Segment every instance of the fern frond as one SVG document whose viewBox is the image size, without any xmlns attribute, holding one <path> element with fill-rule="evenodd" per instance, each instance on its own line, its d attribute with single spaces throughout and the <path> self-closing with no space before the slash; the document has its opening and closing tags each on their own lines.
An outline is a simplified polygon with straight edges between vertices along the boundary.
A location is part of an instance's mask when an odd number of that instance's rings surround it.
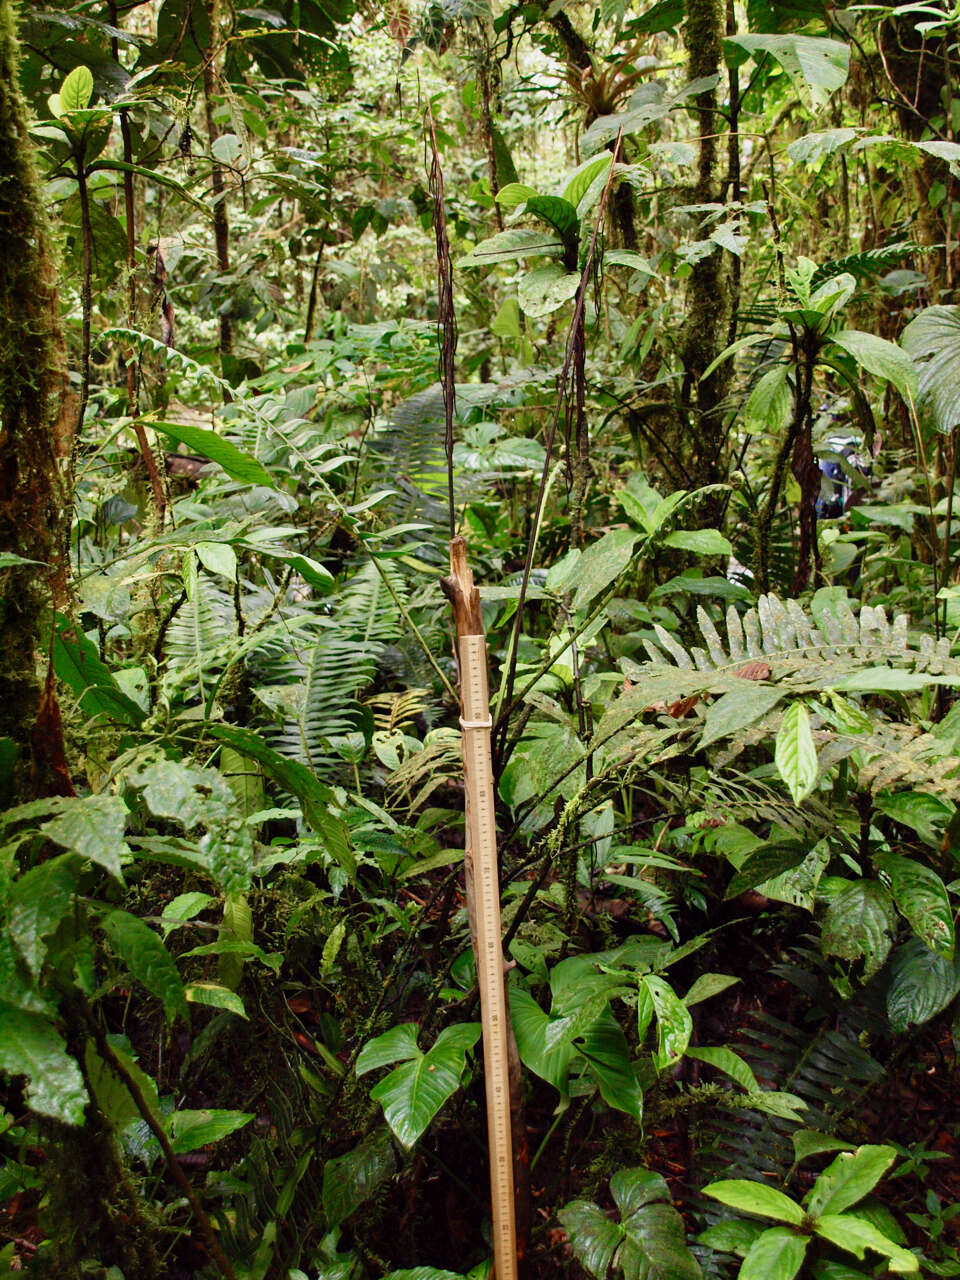
<svg viewBox="0 0 960 1280">
<path fill-rule="evenodd" d="M 812 278 L 810 288 L 815 289 L 825 281 L 844 273 L 852 275 L 859 281 L 866 280 L 892 269 L 906 258 L 919 253 L 930 252 L 927 248 L 910 241 L 899 241 L 894 243 L 820 264 Z"/>
</svg>

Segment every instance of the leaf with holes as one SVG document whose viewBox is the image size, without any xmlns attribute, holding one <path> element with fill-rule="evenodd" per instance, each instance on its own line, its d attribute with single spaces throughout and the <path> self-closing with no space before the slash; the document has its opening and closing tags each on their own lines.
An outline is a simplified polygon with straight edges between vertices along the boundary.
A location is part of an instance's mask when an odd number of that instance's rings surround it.
<svg viewBox="0 0 960 1280">
<path fill-rule="evenodd" d="M 876 866 L 888 876 L 895 904 L 916 933 L 931 950 L 940 954 L 949 960 L 953 958 L 955 943 L 954 921 L 949 895 L 943 882 L 934 870 L 912 859 L 891 853 L 881 853 L 875 859 Z"/>
</svg>

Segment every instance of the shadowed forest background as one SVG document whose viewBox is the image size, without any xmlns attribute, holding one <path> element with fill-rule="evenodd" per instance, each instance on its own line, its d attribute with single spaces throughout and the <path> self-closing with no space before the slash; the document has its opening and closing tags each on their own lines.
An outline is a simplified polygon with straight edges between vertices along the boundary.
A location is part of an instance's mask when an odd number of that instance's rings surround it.
<svg viewBox="0 0 960 1280">
<path fill-rule="evenodd" d="M 442 588 L 452 534 L 465 537 L 487 634 L 513 1060 L 514 1176 L 523 1280 L 846 1280 L 893 1275 L 960 1276 L 955 919 L 960 898 L 960 514 L 955 513 L 960 412 L 960 9 L 943 1 L 892 5 L 760 0 L 387 0 L 0 0 L 0 1271 L 66 1280 L 479 1280 L 490 1275 L 490 1211 L 480 1015 L 463 880 L 464 796 L 453 622 Z"/>
</svg>

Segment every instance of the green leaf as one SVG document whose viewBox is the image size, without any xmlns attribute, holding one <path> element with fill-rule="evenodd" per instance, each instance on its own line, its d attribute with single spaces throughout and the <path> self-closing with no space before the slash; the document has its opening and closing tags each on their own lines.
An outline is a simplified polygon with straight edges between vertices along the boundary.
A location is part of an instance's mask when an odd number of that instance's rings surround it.
<svg viewBox="0 0 960 1280">
<path fill-rule="evenodd" d="M 573 592 L 572 612 L 580 612 L 613 583 L 630 565 L 638 535 L 628 529 L 615 529 L 608 532 L 585 549 L 573 569 L 565 585 L 567 593 Z"/>
<path fill-rule="evenodd" d="M 663 540 L 664 546 L 693 552 L 705 556 L 728 556 L 733 554 L 733 548 L 729 541 L 716 529 L 702 529 L 698 530 L 681 530 L 670 533 Z"/>
<path fill-rule="evenodd" d="M 887 1258 L 889 1270 L 902 1274 L 916 1274 L 919 1270 L 919 1263 L 915 1256 L 890 1240 L 871 1224 L 852 1215 L 844 1214 L 825 1214 L 813 1222 L 815 1232 L 838 1247 L 852 1253 L 859 1259 L 863 1259 L 868 1249 Z"/>
<path fill-rule="evenodd" d="M 628 1280 L 700 1280 L 700 1268 L 686 1246 L 683 1220 L 669 1202 L 670 1192 L 662 1177 L 643 1168 L 621 1169 L 611 1179 L 611 1192 L 621 1215 L 621 1223 L 614 1223 L 594 1205 L 585 1201 L 576 1201 L 564 1207 L 558 1216 L 569 1236 L 574 1253 L 587 1271 L 598 1277 L 605 1278 L 611 1265 L 615 1265 Z"/>
<path fill-rule="evenodd" d="M 417 1142 L 440 1109 L 458 1089 L 465 1065 L 466 1053 L 475 1045 L 481 1034 L 480 1024 L 458 1024 L 444 1029 L 429 1052 L 423 1054 L 417 1051 L 417 1057 L 397 1067 L 371 1091 L 371 1098 L 381 1103 L 387 1123 L 403 1146 L 409 1148 Z"/>
<path fill-rule="evenodd" d="M 739 978 L 729 975 L 709 972 L 700 975 L 694 982 L 683 999 L 684 1004 L 689 1008 L 720 993 L 739 982 Z"/>
<path fill-rule="evenodd" d="M 785 713 L 775 744 L 775 762 L 781 777 L 788 787 L 794 802 L 798 804 L 810 794 L 816 784 L 818 773 L 817 756 L 810 726 L 809 714 L 804 703 L 798 699 L 792 703 Z"/>
<path fill-rule="evenodd" d="M 864 982 L 880 969 L 889 952 L 896 927 L 896 917 L 890 895 L 884 886 L 873 880 L 860 880 L 846 883 L 830 898 L 822 929 L 821 942 L 824 953 L 852 961 L 864 957 Z"/>
<path fill-rule="evenodd" d="M 186 1001 L 183 985 L 175 964 L 159 937 L 142 920 L 131 914 L 118 909 L 110 912 L 103 921 L 103 928 L 113 947 L 134 977 L 162 1002 L 169 1022 L 179 1013 L 186 1013 Z"/>
<path fill-rule="evenodd" d="M 918 403 L 928 411 L 937 430 L 946 434 L 960 423 L 960 380 L 955 376 L 960 363 L 960 305 L 935 305 L 923 309 L 905 328 L 900 339 L 901 344 L 917 366 L 919 375 Z"/>
<path fill-rule="evenodd" d="M 94 81 L 92 73 L 86 66 L 81 65 L 74 68 L 65 78 L 58 93 L 61 113 L 66 114 L 82 110 L 88 107 L 92 99 L 94 88 Z"/>
<path fill-rule="evenodd" d="M 187 1002 L 228 1011 L 246 1020 L 247 1016 L 243 1002 L 240 997 L 227 987 L 212 982 L 197 982 L 185 986 L 185 997 Z"/>
<path fill-rule="evenodd" d="M 130 851 L 123 838 L 129 811 L 120 796 L 100 794 L 71 799 L 60 815 L 43 824 L 41 830 L 45 837 L 59 845 L 101 866 L 117 879 L 121 877 L 122 859 L 130 859 Z"/>
<path fill-rule="evenodd" d="M 478 245 L 473 251 L 461 259 L 458 265 L 463 268 L 487 267 L 498 263 L 545 255 L 558 256 L 564 248 L 560 236 L 522 228 L 512 228 L 494 236 Z"/>
<path fill-rule="evenodd" d="M 861 367 L 875 376 L 889 381 L 908 404 L 915 402 L 918 395 L 918 381 L 916 369 L 909 355 L 895 344 L 869 333 L 856 330 L 843 330 L 830 335 L 830 341 L 852 356 Z"/>
<path fill-rule="evenodd" d="M 693 1028 L 692 1018 L 686 1006 L 664 979 L 654 975 L 646 975 L 639 980 L 651 997 L 656 1014 L 658 1031 L 658 1048 L 655 1059 L 658 1070 L 663 1070 L 681 1058 L 688 1047 Z"/>
<path fill-rule="evenodd" d="M 875 858 L 875 865 L 888 875 L 895 904 L 915 932 L 931 950 L 952 960 L 955 946 L 955 929 L 950 899 L 945 885 L 935 871 L 914 860 L 891 853 L 880 853 Z"/>
<path fill-rule="evenodd" d="M 237 568 L 237 558 L 234 549 L 228 543 L 208 542 L 198 542 L 194 544 L 194 549 L 202 566 L 211 574 L 224 577 L 232 582 L 236 578 Z"/>
<path fill-rule="evenodd" d="M 586 1062 L 588 1074 L 595 1080 L 602 1098 L 608 1105 L 631 1116 L 640 1123 L 643 1117 L 643 1092 L 625 1035 L 608 1007 L 578 1040 L 575 1046 L 578 1056 Z"/>
<path fill-rule="evenodd" d="M 172 1113 L 165 1119 L 165 1126 L 175 1154 L 185 1154 L 218 1141 L 246 1125 L 255 1118 L 253 1114 L 230 1110 L 205 1110 L 183 1110 Z"/>
<path fill-rule="evenodd" d="M 818 1177 L 806 1201 L 807 1213 L 816 1218 L 823 1214 L 839 1214 L 866 1196 L 877 1184 L 896 1158 L 894 1147 L 875 1145 L 864 1145 L 853 1151 L 842 1152 Z"/>
<path fill-rule="evenodd" d="M 793 393 L 788 381 L 788 365 L 781 364 L 765 372 L 753 387 L 743 409 L 745 430 L 757 433 L 779 433 L 785 426 L 789 418 L 793 402 Z"/>
<path fill-rule="evenodd" d="M 960 988 L 960 966 L 955 959 L 951 961 L 933 952 L 918 938 L 910 938 L 894 955 L 891 965 L 891 978 L 887 993 L 887 1012 L 891 1028 L 896 1033 L 902 1033 L 913 1025 L 922 1025 L 942 1011 L 954 998 Z"/>
<path fill-rule="evenodd" d="M 842 1150 L 848 1150 L 852 1145 L 830 1135 L 811 1129 L 802 1129 L 794 1132 L 792 1136 L 796 1161 L 799 1162 L 813 1155 Z"/>
<path fill-rule="evenodd" d="M 17 1009 L 0 1006 L 0 1070 L 11 1076 L 27 1076 L 26 1101 L 34 1112 L 71 1125 L 82 1125 L 84 1108 L 88 1099 L 79 1066 L 66 1051 L 65 1043 L 52 1025 L 43 1017 Z"/>
<path fill-rule="evenodd" d="M 566 271 L 558 264 L 552 263 L 537 268 L 523 277 L 518 287 L 518 300 L 521 310 L 532 318 L 541 318 L 557 310 L 576 295 L 580 282 L 580 273 Z"/>
<path fill-rule="evenodd" d="M 257 761 L 271 779 L 301 802 L 306 820 L 320 838 L 327 851 L 351 877 L 355 873 L 356 863 L 345 824 L 330 811 L 337 803 L 332 789 L 320 781 L 312 771 L 298 761 L 288 759 L 272 748 L 254 731 L 223 724 L 209 726 L 210 735 L 228 744 L 239 753 Z"/>
<path fill-rule="evenodd" d="M 396 1169 L 396 1157 L 388 1129 L 381 1126 L 352 1150 L 341 1156 L 327 1161 L 324 1165 L 322 1199 L 327 1229 L 333 1229 L 352 1215 L 386 1179 L 392 1177 Z"/>
<path fill-rule="evenodd" d="M 496 201 L 507 209 L 516 207 L 523 204 L 529 199 L 536 197 L 538 193 L 533 187 L 517 182 L 505 184 L 496 194 Z"/>
<path fill-rule="evenodd" d="M 142 724 L 146 713 L 118 687 L 112 675 L 101 659 L 94 644 L 74 626 L 70 619 L 58 614 L 55 621 L 53 644 L 53 661 L 55 674 L 76 694 L 82 713 L 92 719 L 102 716 L 122 724 L 136 726 Z"/>
<path fill-rule="evenodd" d="M 193 919 L 201 912 L 216 902 L 216 898 L 210 894 L 194 891 L 178 895 L 165 906 L 161 915 L 160 924 L 164 937 L 182 924 Z"/>
<path fill-rule="evenodd" d="M 613 161 L 611 156 L 607 155 L 589 159 L 579 165 L 567 183 L 562 193 L 563 199 L 575 209 L 594 181 L 602 173 L 609 174 L 610 167 Z"/>
<path fill-rule="evenodd" d="M 765 843 L 748 855 L 741 865 L 740 870 L 732 877 L 724 897 L 729 900 L 776 877 L 801 865 L 808 856 L 809 852 L 804 842 L 794 839 L 785 839 Z"/>
<path fill-rule="evenodd" d="M 723 738 L 732 736 L 768 714 L 787 694 L 786 688 L 769 686 L 752 681 L 744 680 L 742 689 L 735 688 L 727 692 L 710 704 L 705 717 L 703 734 L 699 745 L 702 750 Z"/>
<path fill-rule="evenodd" d="M 234 444 L 214 431 L 189 425 L 144 419 L 145 424 L 162 433 L 177 442 L 186 444 L 193 452 L 203 456 L 218 464 L 230 478 L 243 483 L 272 488 L 276 487 L 272 476 L 255 457 L 238 449 Z"/>
<path fill-rule="evenodd" d="M 363 1048 L 357 1058 L 355 1070 L 358 1077 L 372 1070 L 398 1062 L 418 1057 L 421 1052 L 417 1044 L 417 1026 L 413 1023 L 405 1023 L 391 1029 L 367 1043 Z"/>
<path fill-rule="evenodd" d="M 957 810 L 953 803 L 923 792 L 906 791 L 897 793 L 881 792 L 875 796 L 873 802 L 875 810 L 912 829 L 928 844 L 939 850 L 943 840 L 944 830 Z"/>
<path fill-rule="evenodd" d="M 777 1189 L 758 1182 L 736 1179 L 713 1182 L 703 1188 L 703 1193 L 736 1210 L 797 1225 L 804 1221 L 804 1212 L 798 1204 Z"/>
<path fill-rule="evenodd" d="M 826 38 L 796 35 L 752 34 L 739 34 L 725 38 L 727 61 L 731 61 L 730 46 L 744 50 L 759 63 L 764 55 L 770 55 L 778 61 L 801 93 L 806 93 L 815 107 L 823 107 L 831 94 L 845 84 L 849 68 L 849 47 L 844 43 Z"/>
<path fill-rule="evenodd" d="M 57 926 L 69 907 L 80 868 L 77 857 L 65 854 L 47 860 L 16 879 L 10 894 L 7 909 L 7 927 L 10 937 L 20 952 L 34 978 L 38 977 L 46 952 L 45 939 Z"/>
<path fill-rule="evenodd" d="M 792 1280 L 802 1266 L 810 1238 L 800 1235 L 786 1227 L 776 1227 L 764 1230 L 750 1246 L 738 1275 L 738 1280 Z"/>
<path fill-rule="evenodd" d="M 764 1227 L 762 1223 L 744 1219 L 729 1219 L 711 1225 L 696 1238 L 716 1251 L 734 1253 L 744 1258 L 750 1247 L 760 1234 L 769 1229 Z"/>
<path fill-rule="evenodd" d="M 751 1068 L 741 1057 L 727 1047 L 689 1046 L 686 1051 L 686 1056 L 704 1062 L 725 1073 L 743 1087 L 745 1091 L 752 1094 L 761 1092 L 760 1086 Z"/>
<path fill-rule="evenodd" d="M 864 668 L 851 673 L 837 682 L 834 688 L 845 691 L 864 692 L 913 692 L 921 690 L 931 685 L 943 684 L 954 685 L 960 682 L 957 677 L 932 674 L 928 672 L 915 672 L 881 666 Z"/>
</svg>

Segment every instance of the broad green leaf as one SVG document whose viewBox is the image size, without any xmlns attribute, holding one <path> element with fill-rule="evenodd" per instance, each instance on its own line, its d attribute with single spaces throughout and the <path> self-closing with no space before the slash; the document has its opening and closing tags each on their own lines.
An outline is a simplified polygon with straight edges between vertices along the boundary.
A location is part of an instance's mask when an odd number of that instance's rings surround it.
<svg viewBox="0 0 960 1280">
<path fill-rule="evenodd" d="M 841 149 L 858 138 L 861 131 L 856 128 L 837 128 L 829 130 L 810 132 L 796 139 L 787 146 L 787 154 L 792 160 L 803 163 L 814 163 Z"/>
<path fill-rule="evenodd" d="M 237 446 L 214 431 L 189 425 L 144 419 L 144 424 L 180 443 L 184 443 L 194 452 L 218 464 L 230 478 L 243 483 L 272 488 L 276 485 L 272 476 L 255 457 L 240 450 Z"/>
<path fill-rule="evenodd" d="M 352 1215 L 386 1179 L 392 1177 L 396 1169 L 396 1157 L 388 1129 L 381 1126 L 352 1150 L 343 1155 L 327 1161 L 324 1165 L 322 1199 L 327 1229 L 333 1229 Z"/>
<path fill-rule="evenodd" d="M 917 367 L 919 378 L 918 396 L 920 405 L 928 411 L 937 430 L 946 434 L 960 423 L 960 379 L 955 375 L 960 362 L 960 305 L 935 305 L 923 309 L 905 328 L 899 341 Z"/>
<path fill-rule="evenodd" d="M 762 685 L 757 682 L 744 680 L 742 689 L 735 688 L 723 694 L 709 705 L 704 722 L 704 730 L 700 742 L 701 750 L 722 739 L 730 737 L 754 723 L 772 710 L 787 694 L 786 688 Z"/>
<path fill-rule="evenodd" d="M 576 208 L 594 180 L 602 173 L 608 174 L 613 158 L 609 156 L 600 156 L 587 160 L 578 166 L 564 188 L 562 196 L 572 207 Z"/>
<path fill-rule="evenodd" d="M 689 1008 L 720 993 L 739 982 L 739 978 L 729 975 L 709 972 L 700 975 L 694 982 L 683 999 L 684 1004 Z"/>
<path fill-rule="evenodd" d="M 497 192 L 496 201 L 505 208 L 514 208 L 525 203 L 529 199 L 538 196 L 536 189 L 522 183 L 516 182 L 507 184 Z"/>
<path fill-rule="evenodd" d="M 732 877 L 725 894 L 726 899 L 731 899 L 776 877 L 802 864 L 810 854 L 804 842 L 794 839 L 785 839 L 765 843 L 748 855 L 742 863 L 738 872 Z"/>
<path fill-rule="evenodd" d="M 518 287 L 518 300 L 521 310 L 531 318 L 541 318 L 557 310 L 576 295 L 580 282 L 580 273 L 566 271 L 558 264 L 552 263 L 534 269 L 522 278 Z"/>
<path fill-rule="evenodd" d="M 509 991 L 510 1012 L 520 1058 L 526 1067 L 555 1087 L 562 1094 L 567 1094 L 570 1064 L 574 1053 L 572 1044 L 568 1041 L 548 1050 L 546 1039 L 551 1020 L 528 992 L 519 987 L 511 987 Z"/>
<path fill-rule="evenodd" d="M 628 529 L 616 529 L 610 531 L 588 546 L 583 552 L 566 582 L 566 592 L 573 592 L 572 611 L 579 612 L 583 610 L 618 578 L 630 564 L 638 535 Z"/>
<path fill-rule="evenodd" d="M 596 1083 L 602 1098 L 608 1105 L 633 1117 L 639 1124 L 643 1116 L 643 1090 L 639 1081 L 635 1064 L 631 1061 L 629 1046 L 623 1031 L 608 1008 L 588 1029 L 574 1046 L 578 1056 L 586 1062 L 587 1071 Z"/>
<path fill-rule="evenodd" d="M 775 1227 L 763 1231 L 750 1246 L 738 1275 L 738 1280 L 792 1280 L 802 1266 L 810 1238 L 792 1231 L 786 1227 Z"/>
<path fill-rule="evenodd" d="M 698 530 L 678 530 L 667 535 L 663 541 L 663 546 L 693 552 L 703 556 L 728 556 L 733 554 L 733 548 L 728 539 L 715 529 L 702 529 Z"/>
<path fill-rule="evenodd" d="M 874 1145 L 863 1145 L 852 1151 L 841 1152 L 817 1179 L 806 1201 L 807 1213 L 815 1217 L 825 1214 L 839 1214 L 860 1200 L 873 1189 L 897 1157 L 894 1147 Z"/>
<path fill-rule="evenodd" d="M 918 381 L 916 369 L 909 355 L 897 345 L 875 335 L 857 330 L 843 330 L 830 335 L 830 341 L 852 356 L 859 365 L 868 372 L 891 383 L 909 405 L 916 401 L 918 393 Z"/>
<path fill-rule="evenodd" d="M 179 1013 L 186 1013 L 186 1002 L 183 985 L 175 964 L 159 937 L 140 918 L 121 910 L 114 910 L 103 919 L 103 928 L 114 949 L 134 977 L 162 1002 L 169 1022 Z"/>
<path fill-rule="evenodd" d="M 955 943 L 955 933 L 952 907 L 946 887 L 935 871 L 917 861 L 891 853 L 880 853 L 875 859 L 876 866 L 888 875 L 895 904 L 915 932 L 929 948 L 949 960 L 953 958 Z"/>
<path fill-rule="evenodd" d="M 7 927 L 9 934 L 34 978 L 38 977 L 47 950 L 45 940 L 55 929 L 69 907 L 80 868 L 78 860 L 73 854 L 63 854 L 49 859 L 22 875 L 15 881 L 10 893 L 7 909 Z"/>
<path fill-rule="evenodd" d="M 175 1154 L 185 1154 L 208 1144 L 214 1143 L 243 1127 L 255 1118 L 252 1114 L 229 1110 L 181 1110 L 173 1113 L 165 1119 L 165 1126 Z"/>
<path fill-rule="evenodd" d="M 37 1113 L 71 1125 L 82 1125 L 88 1098 L 79 1066 L 67 1052 L 64 1041 L 51 1023 L 41 1016 L 0 1005 L 0 1070 L 11 1076 L 27 1077 L 26 1100 L 31 1109 Z"/>
<path fill-rule="evenodd" d="M 849 46 L 842 42 L 820 37 L 768 34 L 743 34 L 727 37 L 724 42 L 729 54 L 730 46 L 744 50 L 759 63 L 764 55 L 770 55 L 778 61 L 790 77 L 797 89 L 808 96 L 815 107 L 823 107 L 831 93 L 841 88 L 846 82 L 849 66 Z"/>
<path fill-rule="evenodd" d="M 918 938 L 912 938 L 898 949 L 891 962 L 891 976 L 887 994 L 887 1012 L 891 1028 L 896 1033 L 903 1033 L 911 1026 L 924 1024 L 945 1008 L 954 998 L 960 988 L 960 966 L 955 959 L 950 960 L 933 952 Z"/>
<path fill-rule="evenodd" d="M 94 81 L 92 73 L 86 66 L 81 65 L 76 67 L 67 75 L 62 83 L 59 93 L 59 104 L 62 113 L 66 114 L 83 110 L 89 106 L 93 95 L 94 87 Z"/>
<path fill-rule="evenodd" d="M 849 1150 L 853 1144 L 847 1143 L 833 1136 L 810 1129 L 796 1130 L 792 1136 L 795 1155 L 797 1162 L 814 1155 L 841 1150 Z"/>
<path fill-rule="evenodd" d="M 164 908 L 159 921 L 164 937 L 182 924 L 191 920 L 216 902 L 216 898 L 209 894 L 195 891 L 178 895 Z"/>
<path fill-rule="evenodd" d="M 835 689 L 851 692 L 915 692 L 932 685 L 942 684 L 953 685 L 960 683 L 960 678 L 956 677 L 879 666 L 864 668 L 847 675 L 836 683 Z"/>
<path fill-rule="evenodd" d="M 596 1277 L 607 1277 L 615 1254 L 623 1241 L 623 1231 L 620 1224 L 613 1222 L 593 1203 L 586 1201 L 573 1201 L 558 1212 L 558 1218 L 566 1231 L 575 1255 L 589 1275 Z"/>
<path fill-rule="evenodd" d="M 49 1013 L 47 1002 L 30 974 L 22 957 L 15 947 L 12 939 L 7 931 L 0 930 L 0 1008 L 4 1005 L 26 1012 L 44 1015 Z"/>
<path fill-rule="evenodd" d="M 730 1252 L 744 1258 L 757 1237 L 769 1228 L 765 1228 L 761 1222 L 745 1219 L 729 1219 L 711 1225 L 697 1237 L 698 1242 L 706 1244 L 711 1248 L 721 1252 Z"/>
<path fill-rule="evenodd" d="M 228 744 L 236 751 L 260 763 L 268 777 L 299 800 L 303 806 L 304 816 L 330 854 L 351 877 L 356 869 L 356 861 L 350 845 L 349 833 L 344 823 L 330 811 L 336 804 L 336 799 L 330 787 L 320 781 L 312 771 L 298 761 L 288 759 L 271 747 L 254 731 L 223 724 L 209 726 L 209 731 L 212 736 Z"/>
<path fill-rule="evenodd" d="M 458 1024 L 443 1029 L 430 1051 L 397 1067 L 371 1091 L 371 1099 L 381 1103 L 386 1121 L 403 1146 L 409 1148 L 417 1142 L 440 1109 L 458 1089 L 464 1068 L 467 1051 L 475 1045 L 481 1034 L 480 1024 Z"/>
<path fill-rule="evenodd" d="M 499 263 L 544 255 L 559 256 L 563 248 L 562 240 L 557 233 L 547 233 L 521 228 L 512 228 L 496 235 L 476 246 L 473 251 L 461 259 L 458 265 L 462 268 L 486 267 Z"/>
<path fill-rule="evenodd" d="M 745 430 L 757 433 L 766 432 L 777 434 L 785 427 L 791 413 L 793 402 L 793 393 L 788 381 L 788 365 L 780 364 L 764 373 L 752 389 L 743 410 Z"/>
<path fill-rule="evenodd" d="M 247 1018 L 243 1002 L 238 995 L 227 987 L 211 982 L 197 982 L 185 986 L 185 997 L 188 1003 L 198 1004 L 231 1012 L 242 1018 Z"/>
<path fill-rule="evenodd" d="M 223 944 L 238 944 L 242 947 L 253 945 L 253 934 L 252 911 L 247 897 L 242 891 L 226 894 L 218 935 L 218 943 L 223 948 L 219 952 L 218 975 L 222 984 L 234 992 L 242 980 L 244 951 L 226 949 Z"/>
<path fill-rule="evenodd" d="M 53 640 L 53 661 L 55 673 L 76 695 L 83 714 L 92 719 L 102 716 L 120 723 L 133 726 L 140 725 L 145 717 L 145 712 L 117 686 L 113 676 L 101 659 L 94 644 L 66 617 L 57 614 Z"/>
<path fill-rule="evenodd" d="M 890 895 L 884 886 L 873 880 L 860 880 L 846 883 L 830 898 L 822 929 L 821 942 L 825 954 L 852 961 L 864 957 L 864 981 L 868 980 L 880 968 L 889 952 L 896 927 L 896 916 Z"/>
<path fill-rule="evenodd" d="M 45 823 L 41 829 L 44 835 L 59 845 L 96 863 L 117 878 L 121 878 L 122 860 L 130 859 L 130 851 L 123 838 L 129 811 L 120 796 L 101 794 L 72 799 L 60 815 Z"/>
<path fill-rule="evenodd" d="M 202 566 L 211 574 L 224 577 L 232 582 L 236 578 L 237 566 L 237 558 L 232 546 L 227 543 L 209 542 L 197 542 L 193 547 Z"/>
<path fill-rule="evenodd" d="M 787 710 L 776 738 L 775 749 L 775 762 L 781 777 L 788 787 L 795 804 L 801 803 L 812 791 L 817 781 L 818 771 L 816 750 L 811 731 L 809 714 L 803 701 L 795 700 Z"/>
<path fill-rule="evenodd" d="M 405 1023 L 395 1027 L 368 1042 L 358 1055 L 355 1068 L 357 1077 L 377 1068 L 418 1057 L 421 1052 L 417 1044 L 417 1026 L 413 1023 Z"/>
<path fill-rule="evenodd" d="M 686 1056 L 703 1062 L 723 1072 L 737 1082 L 749 1093 L 753 1094 L 762 1092 L 760 1086 L 750 1066 L 737 1054 L 725 1046 L 714 1047 L 704 1046 L 688 1046 Z"/>
<path fill-rule="evenodd" d="M 656 1064 L 659 1070 L 663 1070 L 683 1056 L 689 1044 L 693 1028 L 692 1018 L 686 1006 L 664 979 L 654 975 L 646 975 L 641 980 L 641 985 L 645 987 L 651 997 L 657 1017 L 658 1041 Z"/>
<path fill-rule="evenodd" d="M 126 1083 L 115 1069 L 98 1054 L 94 1040 L 88 1039 L 85 1049 L 84 1067 L 90 1090 L 98 1106 L 118 1133 L 142 1117 Z M 138 1086 L 153 1115 L 159 1119 L 161 1112 L 156 1083 L 135 1061 L 118 1037 L 109 1037 L 113 1053 Z"/>
<path fill-rule="evenodd" d="M 562 197 L 536 194 L 525 201 L 525 211 L 550 224 L 559 235 L 564 245 L 569 249 L 576 250 L 579 233 L 579 221 L 576 208 Z"/>
<path fill-rule="evenodd" d="M 944 830 L 954 815 L 956 807 L 953 803 L 927 793 L 914 791 L 895 792 L 881 792 L 873 798 L 874 809 L 915 831 L 923 841 L 939 850 L 944 837 Z"/>
<path fill-rule="evenodd" d="M 775 1188 L 759 1182 L 735 1179 L 714 1182 L 704 1187 L 703 1193 L 736 1210 L 797 1225 L 803 1222 L 805 1212 L 797 1203 Z"/>
<path fill-rule="evenodd" d="M 611 1180 L 611 1192 L 621 1214 L 621 1223 L 614 1223 L 593 1204 L 586 1201 L 576 1201 L 564 1207 L 557 1215 L 568 1234 L 575 1255 L 589 1273 L 604 1278 L 612 1264 L 629 1280 L 700 1280 L 700 1268 L 686 1246 L 683 1220 L 669 1202 L 669 1190 L 660 1176 L 645 1169 L 620 1169 Z"/>
<path fill-rule="evenodd" d="M 889 1270 L 899 1274 L 914 1274 L 919 1272 L 918 1258 L 890 1240 L 871 1224 L 850 1214 L 825 1214 L 814 1221 L 814 1229 L 817 1234 L 842 1249 L 853 1254 L 863 1260 L 867 1249 L 887 1257 Z"/>
</svg>

